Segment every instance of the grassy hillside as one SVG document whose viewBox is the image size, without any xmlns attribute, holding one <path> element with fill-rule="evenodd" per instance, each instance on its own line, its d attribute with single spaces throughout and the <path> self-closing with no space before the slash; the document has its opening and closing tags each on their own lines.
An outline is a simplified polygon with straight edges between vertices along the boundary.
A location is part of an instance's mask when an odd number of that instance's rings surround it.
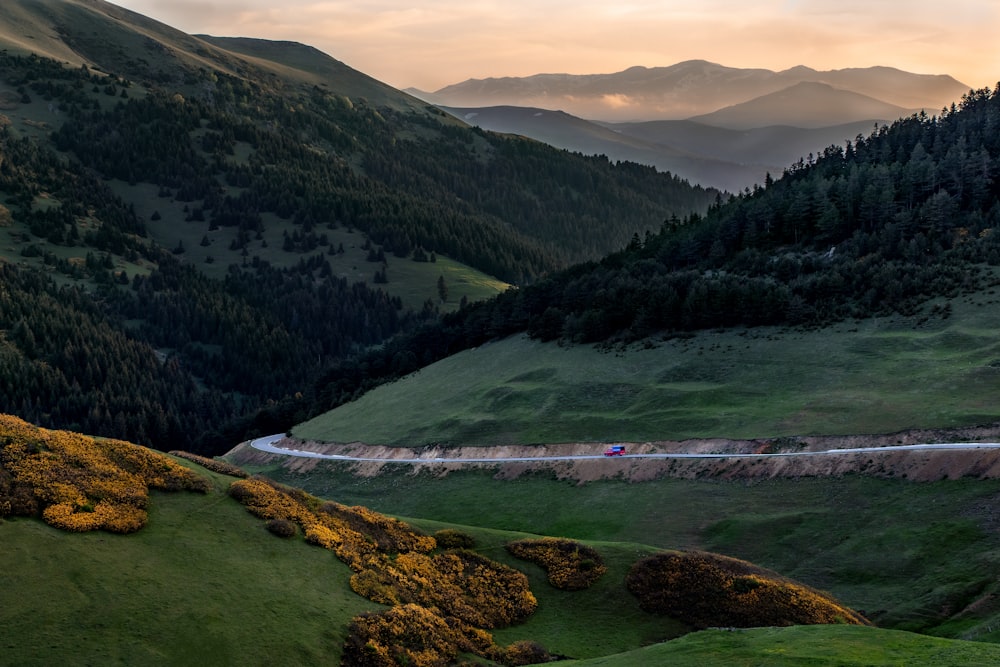
<svg viewBox="0 0 1000 667">
<path fill-rule="evenodd" d="M 492 470 L 413 475 L 406 466 L 371 477 L 355 477 L 346 463 L 323 462 L 302 472 L 272 466 L 266 474 L 319 495 L 336 495 L 342 502 L 362 504 L 386 513 L 588 541 L 640 543 L 654 547 L 708 550 L 751 561 L 831 594 L 883 627 L 919 631 L 951 637 L 997 642 L 1000 611 L 993 602 L 1000 544 L 991 509 L 1000 490 L 997 481 L 964 480 L 924 483 L 853 476 L 839 478 L 775 479 L 748 484 L 736 481 L 664 479 L 639 483 L 603 480 L 580 485 L 545 474 L 498 475 Z"/>
<path fill-rule="evenodd" d="M 217 664 L 337 664 L 349 620 L 354 615 L 380 607 L 352 593 L 348 581 L 351 571 L 325 550 L 276 537 L 221 490 L 231 480 L 214 476 L 215 490 L 208 495 L 155 493 L 147 527 L 127 537 L 98 533 L 70 534 L 27 518 L 0 522 L 6 562 L 0 592 L 0 619 L 5 629 L 5 660 L 12 664 L 34 665 L 94 663 L 181 665 L 202 662 Z M 499 644 L 532 638 L 553 651 L 577 658 L 605 657 L 605 664 L 637 664 L 628 652 L 641 645 L 661 642 L 685 632 L 684 626 L 643 612 L 621 583 L 631 564 L 654 549 L 634 543 L 592 542 L 604 557 L 610 571 L 591 589 L 580 592 L 558 591 L 549 585 L 541 568 L 507 555 L 502 544 L 529 533 L 470 527 L 435 521 L 413 521 L 427 532 L 456 527 L 475 537 L 479 552 L 526 572 L 540 607 L 527 623 L 493 632 Z M 709 643 L 703 639 L 698 645 L 707 652 Z M 724 636 L 721 645 L 731 650 Z"/>
<path fill-rule="evenodd" d="M 814 330 L 763 328 L 710 331 L 622 349 L 559 345 L 516 337 L 457 354 L 293 428 L 296 437 L 330 441 L 406 445 L 433 443 L 490 444 L 668 440 L 701 437 L 746 438 L 812 434 L 886 433 L 908 428 L 972 425 L 996 421 L 1000 415 L 990 398 L 1000 390 L 1000 345 L 994 336 L 1000 322 L 994 290 L 926 305 L 917 315 L 884 317 Z"/>
<path fill-rule="evenodd" d="M 943 667 L 959 667 L 994 664 L 1000 661 L 1000 647 L 973 642 L 952 641 L 900 632 L 849 626 L 801 626 L 790 628 L 769 628 L 737 631 L 711 630 L 695 633 L 673 641 L 614 656 L 566 663 L 567 667 L 642 667 L 655 664 L 668 664 L 675 667 L 754 667 L 762 664 L 771 667 L 852 667 L 887 667 L 901 665 L 933 665 Z"/>
<path fill-rule="evenodd" d="M 30 519 L 5 520 L 0 525 L 5 560 L 0 591 L 0 623 L 4 628 L 4 663 L 24 665 L 81 664 L 216 665 L 315 664 L 326 661 L 335 664 L 346 636 L 349 617 L 380 606 L 354 594 L 347 583 L 352 572 L 326 551 L 298 542 L 283 541 L 269 534 L 261 522 L 224 494 L 230 479 L 222 479 L 210 495 L 156 493 L 151 501 L 149 526 L 127 537 L 102 533 L 71 534 Z"/>
<path fill-rule="evenodd" d="M 609 656 L 678 637 L 696 627 L 793 623 L 868 622 L 825 592 L 748 562 L 705 553 L 684 554 L 623 539 L 578 541 L 598 576 L 574 591 L 550 579 L 549 566 L 567 566 L 573 559 L 550 553 L 535 565 L 508 547 L 511 541 L 538 536 L 531 518 L 513 519 L 517 532 L 497 527 L 512 518 L 492 507 L 548 507 L 553 517 L 569 494 L 535 484 L 527 502 L 481 504 L 464 512 L 482 525 L 422 519 L 408 525 L 352 503 L 350 485 L 343 483 L 331 502 L 257 478 L 230 478 L 128 443 L 41 429 L 6 416 L 0 439 L 0 528 L 5 546 L 4 586 L 0 587 L 0 621 L 14 632 L 4 640 L 12 664 L 50 664 L 65 661 L 183 664 L 204 660 L 213 664 L 309 664 L 341 656 L 352 666 L 369 644 L 389 655 L 431 647 L 454 658 L 457 646 L 502 664 L 520 664 L 521 647 L 543 646 L 551 654 L 577 658 Z M 910 559 L 904 568 L 909 586 L 920 589 L 930 578 L 915 576 L 928 559 L 940 560 L 940 550 L 911 557 L 918 542 L 931 534 L 966 569 L 993 569 L 983 550 L 990 540 L 972 518 L 957 522 L 950 514 L 971 501 L 958 485 L 941 489 L 931 508 L 915 493 L 904 500 L 923 522 L 922 537 L 904 537 L 896 543 Z M 936 572 L 935 596 L 908 599 L 921 607 L 966 606 L 968 594 L 991 595 L 990 581 L 953 582 L 957 567 Z M 402 613 L 406 628 L 394 638 L 363 626 L 385 618 L 387 631 L 401 627 L 388 615 L 358 617 L 378 607 L 359 596 L 393 605 L 386 614 Z M 462 504 L 463 489 L 447 485 L 460 475 L 439 480 L 410 478 L 428 493 Z M 732 521 L 705 531 L 730 548 L 740 543 L 742 527 Z M 802 522 L 803 533 L 830 532 L 829 516 Z M 440 529 L 451 529 L 471 551 L 449 550 Z M 578 501 L 566 515 L 583 522 L 596 508 Z M 679 542 L 680 531 L 670 537 L 649 529 L 643 537 Z M 562 525 L 560 533 L 587 532 L 584 523 Z M 751 520 L 754 545 L 768 527 Z M 405 485 L 390 479 L 390 499 Z M 862 540 L 881 540 L 872 530 L 862 530 Z M 838 545 L 845 540 L 839 526 L 832 538 Z M 622 512 L 617 525 L 636 525 Z M 685 583 L 664 588 L 664 577 Z M 491 492 L 481 479 L 475 494 Z M 706 573 L 711 573 L 712 587 L 703 589 Z M 397 658 L 377 664 L 411 664 Z M 527 481 L 551 483 L 539 475 Z M 878 588 L 865 580 L 863 590 Z"/>
<path fill-rule="evenodd" d="M 147 525 L 125 536 L 103 532 L 63 532 L 31 518 L 0 519 L 5 551 L 4 584 L 0 589 L 0 620 L 9 634 L 5 634 L 5 660 L 11 664 L 42 665 L 65 662 L 177 665 L 205 662 L 213 664 L 310 664 L 339 661 L 352 617 L 381 607 L 360 597 L 351 571 L 327 550 L 304 544 L 303 539 L 277 539 L 226 491 L 234 479 L 198 469 L 211 481 L 207 494 L 154 493 Z M 539 611 L 516 625 L 493 631 L 499 645 L 536 640 L 559 654 L 583 658 L 613 654 L 676 637 L 689 630 L 686 624 L 641 611 L 637 598 L 625 591 L 625 576 L 637 560 L 656 551 L 648 546 L 610 542 L 594 544 L 608 571 L 590 588 L 571 592 L 554 589 L 541 568 L 509 555 L 503 545 L 529 534 L 423 521 L 416 523 L 429 533 L 444 528 L 463 530 L 484 557 L 526 572 Z M 44 472 L 45 466 L 64 457 L 59 440 L 70 437 L 64 433 L 29 430 L 5 433 L 0 482 L 23 485 L 27 469 Z M 81 461 L 83 450 L 73 450 L 70 462 L 78 465 L 76 483 L 86 486 L 88 477 L 110 472 Z M 36 462 L 27 466 L 18 456 L 26 432 L 44 452 L 23 451 Z M 402 574 L 404 558 L 415 559 L 412 551 L 393 559 Z M 628 626 L 610 636 L 602 630 L 619 622 Z M 239 484 L 272 488 L 254 480 L 240 480 Z M 122 443 L 136 455 L 143 449 Z M 41 499 L 46 487 L 37 487 L 34 493 Z M 86 518 L 91 513 L 80 509 L 75 513 Z M 377 536 L 383 546 L 389 532 Z"/>
</svg>

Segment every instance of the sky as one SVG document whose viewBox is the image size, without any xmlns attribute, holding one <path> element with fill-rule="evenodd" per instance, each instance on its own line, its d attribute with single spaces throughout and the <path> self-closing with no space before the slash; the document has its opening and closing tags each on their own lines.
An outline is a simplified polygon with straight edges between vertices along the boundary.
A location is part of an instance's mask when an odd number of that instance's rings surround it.
<svg viewBox="0 0 1000 667">
<path fill-rule="evenodd" d="M 420 3 L 383 0 L 111 0 L 116 4 L 190 33 L 297 41 L 314 47 L 360 71 L 397 88 L 415 87 L 430 92 L 467 79 L 552 73 L 588 74 L 617 72 L 632 66 L 660 67 L 699 58 L 731 67 L 783 70 L 800 64 L 820 70 L 883 65 L 923 74 L 950 74 L 971 88 L 995 87 L 1000 78 L 1000 0 L 605 0 L 424 0 Z"/>
</svg>

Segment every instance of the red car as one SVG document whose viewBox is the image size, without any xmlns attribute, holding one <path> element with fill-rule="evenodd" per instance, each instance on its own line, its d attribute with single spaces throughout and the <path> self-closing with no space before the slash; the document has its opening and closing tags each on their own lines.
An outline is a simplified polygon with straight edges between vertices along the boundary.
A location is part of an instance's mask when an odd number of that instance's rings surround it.
<svg viewBox="0 0 1000 667">
<path fill-rule="evenodd" d="M 622 456 L 626 454 L 625 446 L 619 445 L 615 445 L 607 448 L 604 452 L 604 456 Z"/>
</svg>

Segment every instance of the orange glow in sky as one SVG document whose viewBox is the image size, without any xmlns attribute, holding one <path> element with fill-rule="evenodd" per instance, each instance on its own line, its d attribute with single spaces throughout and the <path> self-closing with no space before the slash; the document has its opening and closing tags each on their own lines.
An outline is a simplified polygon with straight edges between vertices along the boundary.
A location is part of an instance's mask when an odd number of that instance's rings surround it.
<svg viewBox="0 0 1000 667">
<path fill-rule="evenodd" d="M 425 0 L 419 4 L 390 0 L 282 0 L 114 0 L 117 4 L 190 33 L 297 41 L 313 46 L 354 68 L 398 88 L 414 87 L 430 91 L 467 79 L 563 72 L 577 74 L 616 72 L 635 65 L 668 66 L 684 60 L 701 59 L 732 67 L 783 70 L 800 64 L 820 70 L 883 65 L 923 74 L 950 74 L 971 88 L 994 87 L 1000 79 L 1000 0 L 670 0 L 625 0 L 599 3 L 582 0 L 470 0 Z"/>
</svg>

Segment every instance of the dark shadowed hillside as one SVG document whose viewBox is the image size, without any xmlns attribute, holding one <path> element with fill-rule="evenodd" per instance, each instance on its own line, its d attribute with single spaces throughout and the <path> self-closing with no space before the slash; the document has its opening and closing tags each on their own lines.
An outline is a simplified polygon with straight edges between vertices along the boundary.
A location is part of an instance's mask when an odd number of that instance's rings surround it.
<svg viewBox="0 0 1000 667">
<path fill-rule="evenodd" d="M 0 408 L 37 422 L 166 446 L 202 449 L 255 431 L 287 428 L 318 373 L 346 357 L 512 283 L 524 286 L 575 262 L 602 257 L 672 216 L 705 210 L 718 194 L 647 167 L 565 153 L 535 141 L 478 131 L 305 45 L 248 39 L 197 38 L 99 0 L 20 0 L 0 4 L 0 267 L 4 276 L 0 328 L 9 332 L 0 345 Z"/>
</svg>

